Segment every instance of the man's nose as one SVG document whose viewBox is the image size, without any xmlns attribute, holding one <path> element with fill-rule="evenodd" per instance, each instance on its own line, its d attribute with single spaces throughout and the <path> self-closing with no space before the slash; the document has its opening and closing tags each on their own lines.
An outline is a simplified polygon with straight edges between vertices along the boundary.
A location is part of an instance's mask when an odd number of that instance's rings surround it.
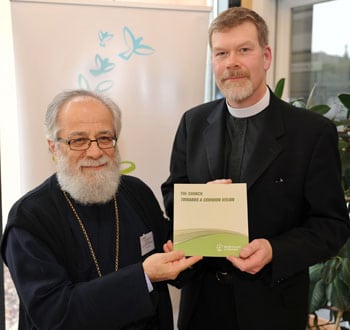
<svg viewBox="0 0 350 330">
<path fill-rule="evenodd" d="M 102 149 L 98 146 L 97 141 L 91 141 L 90 147 L 86 150 L 86 155 L 92 158 L 100 158 L 103 153 Z"/>
<path fill-rule="evenodd" d="M 230 68 L 239 66 L 239 62 L 238 55 L 233 52 L 230 52 L 226 59 L 226 66 Z"/>
</svg>

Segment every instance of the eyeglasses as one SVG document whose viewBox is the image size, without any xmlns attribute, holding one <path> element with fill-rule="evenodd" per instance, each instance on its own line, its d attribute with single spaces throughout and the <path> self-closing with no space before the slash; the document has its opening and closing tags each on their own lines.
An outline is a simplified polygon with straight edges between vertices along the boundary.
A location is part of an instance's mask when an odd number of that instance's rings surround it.
<svg viewBox="0 0 350 330">
<path fill-rule="evenodd" d="M 79 138 L 69 139 L 57 138 L 57 141 L 62 142 L 66 144 L 70 147 L 71 150 L 80 151 L 86 150 L 90 148 L 92 142 L 96 142 L 98 147 L 101 149 L 107 149 L 114 148 L 116 144 L 117 138 L 115 137 L 106 136 L 102 136 L 92 140 L 88 138 Z"/>
</svg>

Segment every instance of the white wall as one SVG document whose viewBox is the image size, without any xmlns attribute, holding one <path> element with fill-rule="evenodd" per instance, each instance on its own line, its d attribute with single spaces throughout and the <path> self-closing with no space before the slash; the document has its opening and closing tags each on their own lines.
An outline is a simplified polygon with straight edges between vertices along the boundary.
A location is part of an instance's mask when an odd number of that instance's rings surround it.
<svg viewBox="0 0 350 330">
<path fill-rule="evenodd" d="M 12 43 L 12 30 L 10 10 L 10 1 L 4 0 L 0 2 L 0 11 L 1 15 L 0 24 L 0 43 L 1 47 L 0 56 L 0 84 L 1 106 L 0 123 L 1 127 L 0 131 L 1 145 L 1 179 L 2 199 L 3 225 L 6 220 L 7 215 L 10 205 L 20 196 L 19 158 L 19 143 L 17 123 L 16 93 L 14 67 L 14 59 Z"/>
</svg>

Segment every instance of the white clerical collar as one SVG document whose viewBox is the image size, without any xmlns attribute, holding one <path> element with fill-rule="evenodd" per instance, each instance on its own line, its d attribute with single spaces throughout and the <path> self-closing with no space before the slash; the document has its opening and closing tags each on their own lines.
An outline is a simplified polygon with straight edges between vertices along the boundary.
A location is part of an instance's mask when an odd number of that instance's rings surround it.
<svg viewBox="0 0 350 330">
<path fill-rule="evenodd" d="M 265 109 L 268 105 L 270 100 L 270 95 L 269 90 L 270 89 L 266 88 L 266 92 L 262 99 L 260 100 L 255 104 L 249 107 L 243 108 L 234 108 L 229 105 L 226 99 L 226 105 L 227 103 L 228 110 L 233 117 L 241 118 L 245 118 L 253 116 L 259 113 Z"/>
</svg>

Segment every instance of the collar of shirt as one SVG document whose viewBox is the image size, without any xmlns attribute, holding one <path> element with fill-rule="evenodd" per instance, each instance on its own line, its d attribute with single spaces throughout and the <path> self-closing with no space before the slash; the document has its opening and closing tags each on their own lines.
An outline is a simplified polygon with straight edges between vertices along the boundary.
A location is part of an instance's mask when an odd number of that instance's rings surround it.
<svg viewBox="0 0 350 330">
<path fill-rule="evenodd" d="M 249 107 L 243 108 L 234 108 L 228 105 L 227 100 L 226 102 L 228 109 L 229 113 L 234 117 L 239 118 L 246 118 L 251 117 L 259 113 L 265 109 L 268 105 L 270 100 L 270 94 L 268 88 L 266 88 L 266 92 L 264 96 L 255 104 Z"/>
</svg>

